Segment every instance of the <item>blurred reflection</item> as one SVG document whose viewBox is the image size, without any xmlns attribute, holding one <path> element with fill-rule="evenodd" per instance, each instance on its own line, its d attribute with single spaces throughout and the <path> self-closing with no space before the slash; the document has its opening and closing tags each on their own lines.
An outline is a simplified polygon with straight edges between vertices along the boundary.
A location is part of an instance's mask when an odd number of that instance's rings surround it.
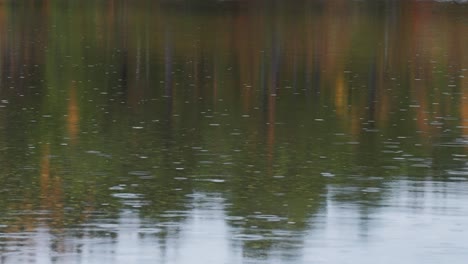
<svg viewBox="0 0 468 264">
<path fill-rule="evenodd" d="M 341 263 L 333 252 L 340 246 L 346 256 L 367 248 L 371 259 L 382 248 L 414 243 L 422 246 L 397 252 L 403 257 L 408 251 L 441 246 L 436 239 L 417 240 L 427 229 L 388 225 L 393 222 L 443 228 L 418 217 L 437 218 L 459 233 L 443 230 L 443 242 L 456 244 L 467 231 L 457 225 L 468 213 L 468 208 L 456 201 L 466 199 L 468 109 L 466 105 L 468 57 L 468 5 L 427 1 L 295 1 L 203 1 L 66 1 L 51 0 L 45 1 L 3 1 L 0 5 L 0 175 L 0 249 L 5 263 L 22 263 L 30 261 L 83 263 L 126 262 L 130 258 L 141 263 L 158 261 L 162 263 L 225 262 Z M 451 248 L 441 253 L 467 257 Z M 409 228 L 413 237 L 404 237 Z"/>
</svg>

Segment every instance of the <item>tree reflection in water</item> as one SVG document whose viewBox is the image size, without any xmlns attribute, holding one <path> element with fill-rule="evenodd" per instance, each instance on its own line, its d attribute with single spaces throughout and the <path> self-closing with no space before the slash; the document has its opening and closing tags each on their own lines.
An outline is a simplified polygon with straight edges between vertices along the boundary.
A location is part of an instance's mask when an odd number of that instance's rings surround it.
<svg viewBox="0 0 468 264">
<path fill-rule="evenodd" d="M 363 240 L 369 239 L 379 221 L 376 216 L 388 207 L 396 206 L 395 196 L 406 197 L 406 207 L 424 209 L 431 193 L 441 192 L 451 199 L 467 196 L 452 183 L 465 177 L 467 112 L 465 75 L 468 68 L 466 6 L 425 1 L 301 1 L 292 5 L 286 2 L 242 1 L 227 4 L 205 3 L 202 8 L 190 2 L 126 1 L 51 1 L 5 2 L 0 7 L 0 128 L 1 198 L 0 245 L 5 262 L 24 262 L 34 259 L 61 261 L 125 261 L 125 257 L 148 261 L 158 259 L 166 263 L 180 262 L 186 249 L 197 250 L 205 245 L 230 248 L 225 258 L 258 261 L 301 262 L 310 245 L 320 248 L 313 239 L 333 225 L 330 219 L 337 211 L 354 215 L 350 220 Z M 438 213 L 451 209 L 440 204 Z M 212 252 L 213 258 L 224 253 Z"/>
</svg>

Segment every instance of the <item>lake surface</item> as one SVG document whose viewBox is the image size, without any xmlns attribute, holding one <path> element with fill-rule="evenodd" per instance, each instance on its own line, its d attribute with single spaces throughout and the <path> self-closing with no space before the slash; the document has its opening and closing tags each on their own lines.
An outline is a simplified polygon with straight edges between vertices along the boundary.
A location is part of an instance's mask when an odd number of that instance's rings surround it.
<svg viewBox="0 0 468 264">
<path fill-rule="evenodd" d="M 4 1 L 0 1 L 0 263 L 162 263 L 169 264 L 202 263 L 321 263 L 325 264 L 362 263 L 468 263 L 468 4 L 446 1 L 245 1 L 153 1 L 85 0 Z"/>
</svg>

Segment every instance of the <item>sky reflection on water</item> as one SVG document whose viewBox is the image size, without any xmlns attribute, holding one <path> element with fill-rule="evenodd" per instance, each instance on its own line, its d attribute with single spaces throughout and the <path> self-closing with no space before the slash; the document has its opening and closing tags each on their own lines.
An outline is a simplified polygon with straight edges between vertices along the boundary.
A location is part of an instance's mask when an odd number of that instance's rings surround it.
<svg viewBox="0 0 468 264">
<path fill-rule="evenodd" d="M 468 140 L 467 72 L 468 68 L 468 5 L 427 1 L 300 1 L 296 3 L 255 1 L 194 4 L 187 1 L 48 1 L 21 3 L 5 0 L 0 6 L 0 238 L 1 263 L 395 263 L 465 263 L 468 259 L 465 222 L 468 218 Z"/>
</svg>

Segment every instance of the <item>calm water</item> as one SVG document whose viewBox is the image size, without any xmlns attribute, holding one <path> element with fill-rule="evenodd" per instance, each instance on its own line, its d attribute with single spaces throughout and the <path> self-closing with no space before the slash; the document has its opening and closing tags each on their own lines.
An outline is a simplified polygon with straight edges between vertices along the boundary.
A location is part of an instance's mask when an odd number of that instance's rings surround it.
<svg viewBox="0 0 468 264">
<path fill-rule="evenodd" d="M 204 263 L 331 263 L 468 263 L 468 4 L 430 1 L 273 1 L 125 1 L 121 0 L 77 1 L 59 0 L 27 1 L 0 1 L 0 263 L 163 263 L 167 264 Z"/>
</svg>

